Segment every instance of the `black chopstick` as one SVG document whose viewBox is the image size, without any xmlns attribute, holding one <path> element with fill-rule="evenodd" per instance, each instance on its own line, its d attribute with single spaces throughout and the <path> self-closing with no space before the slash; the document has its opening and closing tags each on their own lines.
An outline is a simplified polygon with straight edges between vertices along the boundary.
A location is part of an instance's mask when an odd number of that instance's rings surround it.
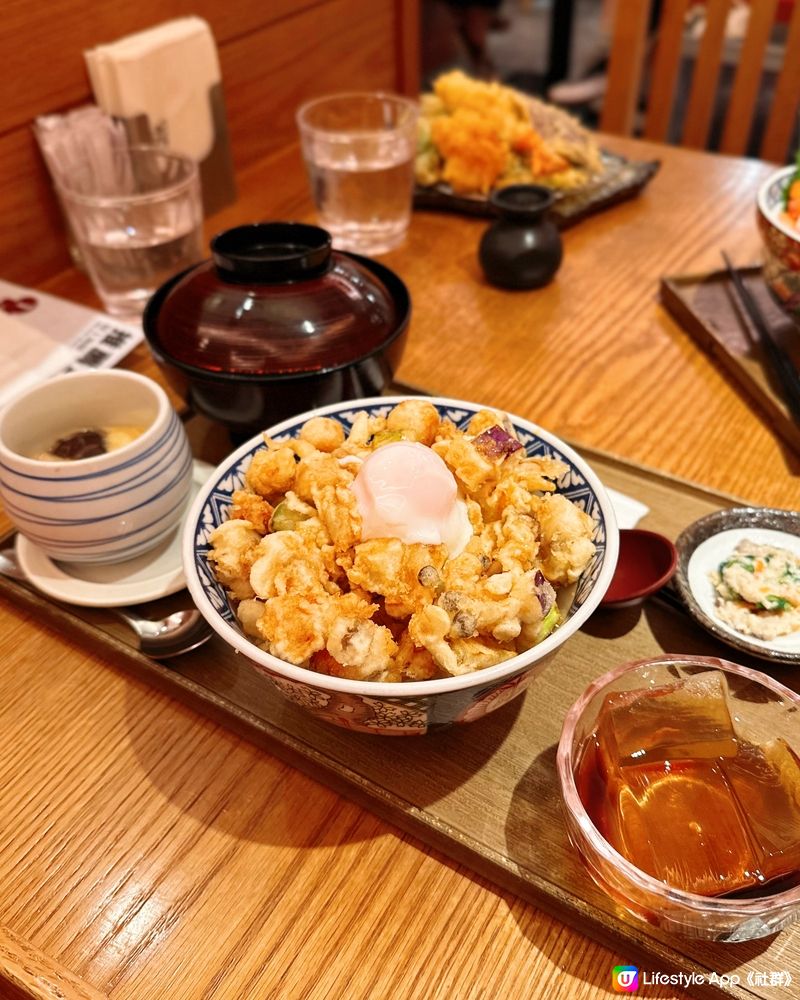
<svg viewBox="0 0 800 1000">
<path fill-rule="evenodd" d="M 723 251 L 722 257 L 740 300 L 758 334 L 768 363 L 773 373 L 782 385 L 784 400 L 795 421 L 800 425 L 800 374 L 791 359 L 776 342 L 760 308 L 746 287 L 740 274 L 733 266 L 727 254 Z"/>
</svg>

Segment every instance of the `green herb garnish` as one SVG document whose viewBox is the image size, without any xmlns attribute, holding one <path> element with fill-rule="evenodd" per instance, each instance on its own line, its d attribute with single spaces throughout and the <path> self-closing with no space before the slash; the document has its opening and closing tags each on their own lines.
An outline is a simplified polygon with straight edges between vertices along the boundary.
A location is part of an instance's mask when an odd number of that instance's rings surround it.
<svg viewBox="0 0 800 1000">
<path fill-rule="evenodd" d="M 790 601 L 778 595 L 769 594 L 764 597 L 758 606 L 764 610 L 769 611 L 785 611 L 793 609 Z"/>
<path fill-rule="evenodd" d="M 732 555 L 722 562 L 719 566 L 718 572 L 721 576 L 726 569 L 736 566 L 739 566 L 749 573 L 755 573 L 755 556 L 751 554 L 745 554 L 743 555 Z"/>
</svg>

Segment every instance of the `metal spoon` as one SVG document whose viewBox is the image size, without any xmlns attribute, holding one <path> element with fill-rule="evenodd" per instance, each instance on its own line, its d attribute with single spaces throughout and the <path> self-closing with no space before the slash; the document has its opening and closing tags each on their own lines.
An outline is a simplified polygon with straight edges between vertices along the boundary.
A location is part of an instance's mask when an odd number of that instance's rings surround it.
<svg viewBox="0 0 800 1000">
<path fill-rule="evenodd" d="M 140 651 L 156 659 L 173 657 L 194 649 L 206 642 L 213 635 L 213 630 L 197 609 L 181 610 L 159 620 L 151 620 L 135 614 L 129 609 L 106 608 L 108 612 L 125 621 L 138 637 Z M 25 582 L 27 578 L 19 566 L 13 549 L 0 550 L 0 574 Z"/>
<path fill-rule="evenodd" d="M 176 612 L 160 620 L 151 620 L 132 614 L 130 610 L 109 608 L 108 611 L 126 622 L 138 636 L 140 651 L 156 659 L 160 659 L 177 656 L 199 647 L 211 638 L 213 631 L 197 609 L 187 609 Z"/>
</svg>

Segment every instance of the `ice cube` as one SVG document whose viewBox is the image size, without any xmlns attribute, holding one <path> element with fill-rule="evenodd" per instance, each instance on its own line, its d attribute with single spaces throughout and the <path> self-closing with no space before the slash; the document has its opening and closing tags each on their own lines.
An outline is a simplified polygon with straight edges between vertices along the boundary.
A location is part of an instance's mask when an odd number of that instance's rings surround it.
<svg viewBox="0 0 800 1000">
<path fill-rule="evenodd" d="M 637 692 L 617 692 L 606 697 L 598 717 L 598 733 L 603 761 L 609 772 L 614 770 L 615 764 L 622 767 L 669 760 L 732 757 L 737 753 L 738 744 L 727 702 L 727 688 L 723 673 L 716 671 L 706 673 L 678 683 Z"/>
<path fill-rule="evenodd" d="M 610 789 L 617 805 L 610 816 L 608 839 L 616 849 L 640 869 L 675 888 L 712 896 L 744 889 L 759 884 L 760 874 L 754 863 L 756 851 L 719 761 L 693 760 L 628 766 L 620 770 L 617 782 Z"/>
<path fill-rule="evenodd" d="M 742 741 L 738 754 L 734 758 L 723 761 L 721 765 L 740 807 L 756 849 L 763 882 L 800 872 L 800 760 L 784 740 L 779 738 L 759 746 Z"/>
</svg>

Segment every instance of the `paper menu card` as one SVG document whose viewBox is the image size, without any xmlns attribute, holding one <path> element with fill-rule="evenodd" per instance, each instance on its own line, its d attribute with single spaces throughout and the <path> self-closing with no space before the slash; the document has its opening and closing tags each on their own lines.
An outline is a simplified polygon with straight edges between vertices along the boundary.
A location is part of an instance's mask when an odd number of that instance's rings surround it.
<svg viewBox="0 0 800 1000">
<path fill-rule="evenodd" d="M 0 280 L 0 406 L 26 388 L 63 372 L 113 367 L 144 339 L 140 324 L 121 322 L 107 315 L 52 295 Z"/>
</svg>

